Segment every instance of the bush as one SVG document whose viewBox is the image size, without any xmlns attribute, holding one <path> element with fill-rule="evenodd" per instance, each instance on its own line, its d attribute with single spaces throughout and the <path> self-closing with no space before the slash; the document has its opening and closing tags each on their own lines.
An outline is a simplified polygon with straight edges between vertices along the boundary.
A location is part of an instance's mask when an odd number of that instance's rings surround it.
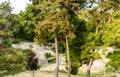
<svg viewBox="0 0 120 77">
<path fill-rule="evenodd" d="M 35 70 L 39 69 L 38 64 L 38 59 L 36 58 L 35 57 L 36 54 L 33 52 L 31 52 L 27 54 L 27 58 L 26 59 L 27 65 L 26 66 L 27 70 Z"/>
<path fill-rule="evenodd" d="M 59 70 L 59 72 L 63 73 L 67 73 L 67 71 L 65 70 Z"/>
<path fill-rule="evenodd" d="M 41 68 L 46 66 L 43 64 L 37 64 L 38 68 Z"/>
<path fill-rule="evenodd" d="M 76 75 L 78 73 L 78 69 L 81 65 L 81 63 L 78 55 L 77 57 L 72 51 L 70 55 L 71 57 L 71 74 Z M 66 55 L 65 59 L 66 57 L 66 62 L 68 65 L 67 57 Z M 68 69 L 67 65 L 65 68 L 68 70 Z"/>
<path fill-rule="evenodd" d="M 19 39 L 13 39 L 15 40 L 8 38 L 4 38 L 2 41 L 2 43 L 8 46 L 11 46 L 13 42 L 15 44 L 21 44 L 19 43 L 23 40 Z"/>
<path fill-rule="evenodd" d="M 28 52 L 28 49 L 26 52 L 21 50 L 19 50 L 5 46 L 5 45 L 0 44 L 0 49 L 1 47 L 0 52 L 0 77 L 2 77 L 4 75 L 9 75 L 18 73 L 26 70 L 26 67 L 25 67 L 27 63 L 26 62 L 26 61 L 27 56 L 25 55 L 31 51 Z"/>
<path fill-rule="evenodd" d="M 71 67 L 71 74 L 75 75 L 79 72 L 78 71 L 79 66 L 75 65 L 72 64 Z M 65 68 L 68 70 L 68 69 L 67 65 Z"/>
<path fill-rule="evenodd" d="M 11 42 L 15 43 L 13 44 L 21 44 L 19 43 L 23 40 L 17 38 Z"/>
<path fill-rule="evenodd" d="M 45 53 L 45 57 L 48 58 L 53 57 L 51 53 Z"/>
<path fill-rule="evenodd" d="M 78 70 L 79 66 L 75 65 L 71 65 L 71 74 L 72 74 L 76 75 L 78 72 Z"/>
<path fill-rule="evenodd" d="M 52 64 L 56 62 L 56 58 L 55 58 L 48 60 L 48 63 Z"/>
<path fill-rule="evenodd" d="M 1 62 L 0 70 L 2 71 L 6 71 L 2 73 L 5 75 L 14 74 L 20 72 L 24 70 L 25 66 L 25 58 L 21 56 L 17 55 L 20 53 L 16 53 L 12 54 L 8 53 L 9 54 L 3 54 L 5 55 L 0 57 L 1 59 L 0 64 Z"/>
<path fill-rule="evenodd" d="M 12 44 L 12 40 L 11 40 L 8 38 L 4 38 L 2 41 L 2 43 L 8 46 L 11 46 Z"/>
<path fill-rule="evenodd" d="M 115 72 L 115 71 L 120 72 L 120 68 L 119 63 L 120 65 L 120 59 L 119 61 L 120 57 L 119 53 L 120 55 L 120 50 L 116 50 L 112 53 L 109 53 L 107 56 L 107 58 L 111 59 L 106 63 L 106 71 L 110 71 Z"/>
</svg>

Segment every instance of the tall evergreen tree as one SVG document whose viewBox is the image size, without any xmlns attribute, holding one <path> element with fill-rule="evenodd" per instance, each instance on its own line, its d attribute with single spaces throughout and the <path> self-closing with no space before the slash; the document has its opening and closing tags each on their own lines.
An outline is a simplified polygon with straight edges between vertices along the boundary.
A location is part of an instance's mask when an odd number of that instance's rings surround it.
<svg viewBox="0 0 120 77">
<path fill-rule="evenodd" d="M 36 30 L 35 30 L 37 34 L 36 39 L 37 41 L 38 39 L 40 43 L 46 43 L 51 41 L 47 38 L 51 38 L 49 37 L 53 36 L 55 41 L 53 42 L 55 42 L 55 46 L 56 58 L 56 68 L 55 73 L 56 71 L 55 76 L 56 77 L 58 77 L 59 65 L 59 60 L 58 45 L 58 19 L 60 10 L 59 9 L 59 5 L 58 1 L 54 0 L 56 1 L 51 1 L 43 0 L 45 1 L 40 1 L 38 7 L 44 15 L 43 17 L 43 21 L 40 22 L 36 28 Z"/>
<path fill-rule="evenodd" d="M 108 1 L 104 0 L 96 1 L 98 0 L 91 2 L 91 4 L 95 4 L 96 2 L 96 6 L 90 9 L 91 10 L 90 13 L 92 15 L 90 15 L 88 20 L 87 21 L 89 26 L 88 27 L 88 35 L 86 43 L 87 44 L 83 45 L 83 49 L 84 49 L 84 47 L 85 46 L 85 50 L 82 51 L 82 55 L 81 57 L 83 60 L 86 59 L 88 60 L 88 66 L 87 70 L 86 77 L 90 77 L 90 69 L 93 62 L 96 56 L 95 55 L 95 51 L 97 46 L 102 46 L 103 44 L 102 40 L 101 39 L 106 28 L 104 27 L 106 27 L 105 24 L 109 22 L 107 21 L 110 20 L 111 16 L 110 18 L 110 14 L 111 10 L 115 10 L 114 11 L 119 8 L 116 7 L 119 7 L 119 1 L 115 1 L 111 0 Z M 87 56 L 85 58 L 85 55 L 89 55 Z"/>
<path fill-rule="evenodd" d="M 120 38 L 119 34 L 120 30 L 120 12 L 118 11 L 117 10 L 114 14 L 113 12 L 111 16 L 112 18 L 111 17 L 112 21 L 111 23 L 107 23 L 106 25 L 106 29 L 103 36 L 102 37 L 103 44 L 105 47 L 109 47 L 107 46 L 114 48 L 114 51 L 113 52 L 109 52 L 107 55 L 107 59 L 108 57 L 110 59 L 106 65 L 106 70 L 108 71 L 119 72 L 120 68 L 119 66 L 120 60 L 118 59 L 120 56 L 119 55 L 120 51 L 119 46 L 120 48 L 120 40 L 119 42 Z"/>
<path fill-rule="evenodd" d="M 66 50 L 67 54 L 68 68 L 68 77 L 70 77 L 71 71 L 71 59 L 69 58 L 71 58 L 69 43 L 70 39 L 74 39 L 76 37 L 73 31 L 74 31 L 75 25 L 77 24 L 74 23 L 74 19 L 75 20 L 77 16 L 79 11 L 80 11 L 81 8 L 83 8 L 84 4 L 86 1 L 87 0 L 80 0 L 82 1 L 74 0 L 70 1 L 68 0 L 64 1 L 66 0 L 62 0 L 60 1 L 61 7 L 61 13 L 63 14 L 61 14 L 63 18 L 61 18 L 62 21 L 60 22 L 65 23 L 61 25 L 60 28 L 60 32 L 62 32 L 64 34 L 66 42 Z"/>
<path fill-rule="evenodd" d="M 43 34 L 48 36 L 47 37 L 51 36 L 48 34 L 52 32 L 50 31 L 55 32 L 56 30 L 57 25 L 59 30 L 60 29 L 59 31 L 63 33 L 65 37 L 66 41 L 66 49 L 67 53 L 68 69 L 68 77 L 70 77 L 71 69 L 70 53 L 69 52 L 69 38 L 72 38 L 70 37 L 74 38 L 73 35 L 74 37 L 74 33 L 72 33 L 72 31 L 74 24 L 71 23 L 72 19 L 71 21 L 70 17 L 77 15 L 78 10 L 80 6 L 80 4 L 81 4 L 86 1 L 82 0 L 82 1 L 75 0 L 71 1 L 67 0 L 66 1 L 62 0 L 58 1 L 60 0 L 49 1 L 51 0 L 44 0 L 46 1 L 41 1 L 39 2 L 39 6 L 38 6 L 42 11 L 45 15 L 44 17 L 44 21 L 40 22 L 39 26 L 37 26 L 37 29 L 39 30 L 36 31 L 38 34 L 37 38 L 42 39 L 47 36 L 43 36 Z M 58 15 L 57 10 L 61 10 L 60 11 Z M 56 23 L 56 21 L 57 20 L 60 22 Z M 46 32 L 43 32 L 44 31 Z M 42 36 L 44 37 L 41 37 Z"/>
</svg>

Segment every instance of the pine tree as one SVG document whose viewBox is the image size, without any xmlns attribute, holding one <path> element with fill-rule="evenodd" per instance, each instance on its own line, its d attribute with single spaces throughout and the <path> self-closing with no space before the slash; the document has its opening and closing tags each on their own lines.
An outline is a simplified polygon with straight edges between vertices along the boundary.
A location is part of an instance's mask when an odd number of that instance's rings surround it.
<svg viewBox="0 0 120 77">
<path fill-rule="evenodd" d="M 71 58 L 69 43 L 70 39 L 74 39 L 75 37 L 75 35 L 73 31 L 75 27 L 75 23 L 73 22 L 77 16 L 78 14 L 79 9 L 80 11 L 79 7 L 80 9 L 84 4 L 85 0 L 77 1 L 79 0 L 74 0 L 70 1 L 68 0 L 64 1 L 66 0 L 62 0 L 60 1 L 61 7 L 61 16 L 64 17 L 60 19 L 62 20 L 61 23 L 65 23 L 61 25 L 60 28 L 60 32 L 62 32 L 64 34 L 66 42 L 66 50 L 67 54 L 68 68 L 68 77 L 72 76 L 70 75 L 71 73 Z"/>
<path fill-rule="evenodd" d="M 58 1 L 54 0 L 56 1 L 49 1 L 43 0 L 45 1 L 40 1 L 38 7 L 42 12 L 44 14 L 43 21 L 40 22 L 36 28 L 37 35 L 36 40 L 38 40 L 40 41 L 40 43 L 45 43 L 50 42 L 48 38 L 51 38 L 49 37 L 54 36 L 55 44 L 56 59 L 56 68 L 55 73 L 56 71 L 55 76 L 56 77 L 58 77 L 59 65 L 59 60 L 58 45 L 58 24 L 59 10 L 59 6 Z M 43 42 L 43 39 L 45 41 Z M 41 42 L 40 40 L 42 40 Z"/>
<path fill-rule="evenodd" d="M 106 28 L 106 23 L 111 23 L 111 18 L 110 16 L 111 10 L 115 11 L 117 11 L 115 10 L 119 8 L 117 8 L 119 4 L 119 1 L 115 1 L 111 0 L 107 1 L 103 0 L 98 1 L 98 2 L 96 1 L 92 3 L 97 3 L 97 6 L 93 7 L 93 10 L 92 8 L 90 12 L 91 16 L 90 18 L 89 16 L 88 22 L 87 20 L 89 26 L 88 27 L 88 33 L 89 31 L 87 39 L 89 41 L 86 41 L 85 47 L 85 51 L 81 52 L 83 53 L 82 56 L 83 54 L 82 58 L 83 60 L 86 59 L 88 60 L 88 67 L 86 75 L 86 77 L 90 77 L 90 70 L 93 62 L 97 54 L 95 54 L 96 47 L 98 46 L 102 46 L 103 44 L 102 40 L 101 39 Z M 88 55 L 85 59 L 84 55 Z M 84 49 L 84 44 L 83 47 Z"/>
<path fill-rule="evenodd" d="M 73 16 L 77 15 L 78 9 L 79 11 L 80 3 L 83 4 L 81 3 L 85 2 L 84 0 L 80 1 L 76 0 L 71 1 L 67 0 L 66 1 L 62 0 L 55 0 L 53 1 L 47 0 L 44 1 L 40 1 L 38 6 L 41 11 L 42 9 L 42 11 L 44 14 L 45 15 L 43 20 L 44 21 L 40 22 L 39 26 L 37 26 L 36 31 L 38 35 L 36 39 L 40 38 L 39 39 L 39 41 L 44 38 L 45 40 L 46 36 L 49 37 L 51 36 L 51 33 L 55 33 L 56 29 L 57 31 L 57 25 L 60 33 L 61 31 L 63 35 L 64 34 L 66 41 L 66 49 L 67 53 L 68 69 L 68 77 L 70 77 L 71 69 L 70 53 L 68 52 L 70 52 L 69 49 L 69 38 L 73 38 L 75 37 L 73 32 L 72 34 L 73 25 L 75 24 L 70 23 L 73 21 L 69 18 L 71 17 L 75 17 Z M 61 10 L 60 11 L 58 15 L 57 10 Z M 56 20 L 60 21 L 56 23 Z M 42 35 L 43 37 L 41 37 Z M 44 33 L 44 36 L 43 35 Z M 47 39 L 46 40 L 47 42 Z"/>
<path fill-rule="evenodd" d="M 119 68 L 120 70 L 119 66 L 120 60 L 118 59 L 120 56 L 119 55 L 120 51 L 119 46 L 120 48 L 120 40 L 119 42 L 120 38 L 119 34 L 120 30 L 120 12 L 119 11 L 115 11 L 117 12 L 112 13 L 111 18 L 112 16 L 111 20 L 112 18 L 112 22 L 111 23 L 107 23 L 106 25 L 106 29 L 103 36 L 102 37 L 103 44 L 105 47 L 109 47 L 107 46 L 114 48 L 114 51 L 112 52 L 108 52 L 110 53 L 106 54 L 108 56 L 106 57 L 110 59 L 109 60 L 107 64 L 106 65 L 106 70 L 108 71 L 119 72 Z"/>
</svg>

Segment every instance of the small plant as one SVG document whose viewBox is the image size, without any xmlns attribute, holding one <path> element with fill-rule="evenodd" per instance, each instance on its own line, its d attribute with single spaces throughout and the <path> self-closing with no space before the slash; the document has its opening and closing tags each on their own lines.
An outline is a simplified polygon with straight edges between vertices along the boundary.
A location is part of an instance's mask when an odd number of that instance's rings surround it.
<svg viewBox="0 0 120 77">
<path fill-rule="evenodd" d="M 27 54 L 27 58 L 26 59 L 27 65 L 26 66 L 27 70 L 35 70 L 39 69 L 38 64 L 38 59 L 36 58 L 35 57 L 36 54 L 33 52 L 31 52 Z"/>
<path fill-rule="evenodd" d="M 37 64 L 38 68 L 41 68 L 46 66 L 43 64 Z"/>
<path fill-rule="evenodd" d="M 8 38 L 4 38 L 2 41 L 2 43 L 8 46 L 11 46 L 12 44 L 12 40 L 11 40 Z"/>
<path fill-rule="evenodd" d="M 57 59 L 53 58 L 49 60 L 48 59 L 48 63 L 52 64 L 56 62 L 56 60 Z"/>
<path fill-rule="evenodd" d="M 45 53 L 45 57 L 48 58 L 52 57 L 54 56 L 50 53 Z"/>
<path fill-rule="evenodd" d="M 67 73 L 67 71 L 65 70 L 59 70 L 59 72 L 63 73 Z"/>
<path fill-rule="evenodd" d="M 23 40 L 16 38 L 17 39 L 13 40 L 13 43 L 16 44 L 21 44 L 19 43 Z"/>
</svg>

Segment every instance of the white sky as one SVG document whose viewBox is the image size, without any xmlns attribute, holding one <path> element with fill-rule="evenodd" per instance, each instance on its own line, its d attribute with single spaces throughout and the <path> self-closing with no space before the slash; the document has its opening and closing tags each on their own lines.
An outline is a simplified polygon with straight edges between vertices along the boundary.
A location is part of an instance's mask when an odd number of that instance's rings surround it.
<svg viewBox="0 0 120 77">
<path fill-rule="evenodd" d="M 24 11 L 26 6 L 27 6 L 28 3 L 30 3 L 29 0 L 10 0 L 11 5 L 14 9 L 13 8 L 13 13 L 19 13 L 21 9 L 23 11 Z M 7 0 L 0 0 L 0 3 L 4 1 L 9 1 Z"/>
</svg>

